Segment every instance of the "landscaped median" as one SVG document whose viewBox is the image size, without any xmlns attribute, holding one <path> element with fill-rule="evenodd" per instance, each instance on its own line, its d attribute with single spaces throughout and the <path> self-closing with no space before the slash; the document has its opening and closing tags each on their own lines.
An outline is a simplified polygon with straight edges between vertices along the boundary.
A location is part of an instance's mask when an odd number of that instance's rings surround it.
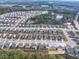
<svg viewBox="0 0 79 59">
<path fill-rule="evenodd" d="M 56 53 L 58 54 L 54 53 L 56 51 L 52 52 L 54 54 L 50 55 L 49 56 L 48 51 L 27 51 L 29 52 L 18 49 L 8 49 L 6 50 L 0 50 L 0 59 L 72 59 L 74 58 L 68 55 L 64 54 L 61 54 L 63 55 Z M 75 58 L 73 59 L 77 59 L 79 58 Z M 50 52 L 51 52 L 51 51 L 50 50 Z"/>
</svg>

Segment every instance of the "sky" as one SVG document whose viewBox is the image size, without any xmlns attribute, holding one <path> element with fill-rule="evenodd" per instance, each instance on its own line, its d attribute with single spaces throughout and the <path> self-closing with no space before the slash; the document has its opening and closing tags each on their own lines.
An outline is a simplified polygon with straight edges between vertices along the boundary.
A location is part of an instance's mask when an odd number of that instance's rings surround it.
<svg viewBox="0 0 79 59">
<path fill-rule="evenodd" d="M 79 0 L 61 0 L 64 1 L 79 1 Z"/>
<path fill-rule="evenodd" d="M 79 1 L 79 0 L 56 0 L 56 1 Z M 2 1 L 13 1 L 13 0 L 2 0 Z M 22 1 L 22 0 L 16 0 L 16 1 Z M 54 1 L 54 0 L 50 0 L 50 1 Z M 37 2 L 38 0 L 36 0 Z M 41 0 L 42 2 L 43 0 Z M 33 1 L 33 0 L 30 1 Z M 26 0 L 27 1 L 27 0 Z M 35 1 L 35 0 L 34 0 Z M 40 0 L 39 0 L 40 1 Z M 46 0 L 45 1 L 46 1 Z"/>
<path fill-rule="evenodd" d="M 14 1 L 12 2 L 17 1 L 17 2 L 20 1 L 19 2 L 23 1 L 21 2 L 30 1 L 79 1 L 79 0 L 4 0 L 0 0 L 0 2 L 11 1 L 11 2 Z"/>
</svg>

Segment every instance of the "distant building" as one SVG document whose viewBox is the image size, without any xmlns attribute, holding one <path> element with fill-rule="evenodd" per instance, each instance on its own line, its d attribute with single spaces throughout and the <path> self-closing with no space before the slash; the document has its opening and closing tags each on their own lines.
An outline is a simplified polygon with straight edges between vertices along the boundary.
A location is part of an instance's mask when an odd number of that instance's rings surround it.
<svg viewBox="0 0 79 59">
<path fill-rule="evenodd" d="M 75 18 L 78 22 L 79 25 L 79 12 L 78 12 Z"/>
<path fill-rule="evenodd" d="M 55 15 L 55 13 L 53 12 L 50 14 Z"/>
<path fill-rule="evenodd" d="M 47 5 L 41 5 L 41 7 L 50 7 Z"/>
<path fill-rule="evenodd" d="M 63 18 L 63 15 L 57 14 L 56 19 L 57 20 L 59 21 L 60 20 Z"/>
<path fill-rule="evenodd" d="M 75 18 L 74 23 L 76 28 L 79 29 L 79 12 L 78 12 Z"/>
<path fill-rule="evenodd" d="M 0 4 L 0 7 L 12 7 L 16 5 L 17 4 Z"/>
</svg>

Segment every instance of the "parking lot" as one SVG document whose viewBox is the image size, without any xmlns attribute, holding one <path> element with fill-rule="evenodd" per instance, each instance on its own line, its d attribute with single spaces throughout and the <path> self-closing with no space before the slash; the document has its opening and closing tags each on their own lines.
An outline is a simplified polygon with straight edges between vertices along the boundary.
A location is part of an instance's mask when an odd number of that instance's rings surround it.
<svg viewBox="0 0 79 59">
<path fill-rule="evenodd" d="M 6 48 L 24 48 L 31 49 L 29 48 L 38 49 L 47 49 L 48 47 L 48 45 L 51 41 L 53 48 L 54 46 L 54 44 L 53 43 L 57 44 L 55 46 L 60 46 L 60 42 L 63 47 L 63 43 L 64 45 L 68 40 L 65 36 L 63 32 L 64 29 L 64 31 L 69 30 L 75 30 L 72 25 L 70 26 L 66 24 L 58 25 L 41 24 L 30 24 L 31 21 L 28 22 L 27 20 L 30 20 L 28 19 L 37 15 L 49 13 L 46 11 L 17 11 L 15 12 L 11 12 L 0 15 L 0 47 L 1 49 Z M 72 32 L 68 32 L 70 38 L 72 36 L 74 37 L 74 34 Z M 79 38 L 77 37 L 73 38 L 73 40 L 77 39 Z M 75 41 L 79 42 L 77 40 Z"/>
<path fill-rule="evenodd" d="M 70 38 L 78 44 L 79 44 L 79 36 L 75 33 L 73 31 L 69 31 L 68 33 Z"/>
<path fill-rule="evenodd" d="M 44 43 L 47 44 L 49 41 L 52 41 L 53 42 L 53 41 L 59 41 L 62 42 L 62 41 L 66 41 L 64 34 L 63 33 L 62 30 L 57 30 L 57 29 L 51 30 L 50 28 L 49 30 L 44 30 L 44 29 L 38 30 L 38 29 L 31 29 L 31 30 L 28 30 L 28 29 L 19 29 L 19 28 L 18 29 L 14 28 L 12 29 L 12 28 L 9 28 L 9 29 L 0 28 L 0 42 L 1 42 L 1 46 L 2 46 L 2 42 L 4 42 L 3 46 L 4 45 L 5 48 L 5 45 L 13 45 L 14 46 L 14 45 L 17 45 L 17 41 L 19 42 L 18 44 L 19 45 L 20 41 L 22 41 L 22 44 L 21 45 L 23 45 L 23 39 L 25 41 L 25 43 L 32 44 L 33 42 L 36 41 L 36 43 L 38 43 L 38 44 L 44 44 Z M 12 43 L 13 41 L 16 41 L 16 43 L 15 44 Z M 2 40 L 3 38 L 4 40 Z M 28 42 L 26 42 L 27 40 Z M 8 43 L 6 44 L 6 43 Z M 48 41 L 48 42 L 47 41 Z M 11 43 L 12 43 L 12 44 Z"/>
<path fill-rule="evenodd" d="M 29 18 L 34 17 L 34 16 L 47 13 L 47 11 L 18 11 L 14 12 L 11 12 L 0 15 L 0 27 L 16 27 L 19 23 L 24 22 Z"/>
</svg>

